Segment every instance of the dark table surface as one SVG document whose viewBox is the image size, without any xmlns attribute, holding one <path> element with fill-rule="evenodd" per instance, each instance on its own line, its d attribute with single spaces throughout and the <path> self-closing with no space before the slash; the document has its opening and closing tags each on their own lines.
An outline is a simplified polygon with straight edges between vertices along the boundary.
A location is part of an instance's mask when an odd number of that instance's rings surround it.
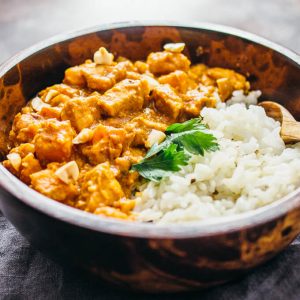
<svg viewBox="0 0 300 300">
<path fill-rule="evenodd" d="M 229 25 L 255 33 L 275 41 L 300 53 L 300 0 L 150 0 L 83 0 L 0 0 L 0 63 L 18 51 L 31 45 L 43 39 L 64 31 L 103 23 L 130 20 L 165 20 L 210 22 Z M 121 292 L 100 282 L 96 282 L 81 275 L 58 265 L 33 248 L 28 243 L 0 213 L 0 299 L 153 299 L 258 299 L 300 299 L 300 237 L 281 254 L 271 261 L 240 280 L 202 292 L 174 295 L 140 295 Z"/>
</svg>

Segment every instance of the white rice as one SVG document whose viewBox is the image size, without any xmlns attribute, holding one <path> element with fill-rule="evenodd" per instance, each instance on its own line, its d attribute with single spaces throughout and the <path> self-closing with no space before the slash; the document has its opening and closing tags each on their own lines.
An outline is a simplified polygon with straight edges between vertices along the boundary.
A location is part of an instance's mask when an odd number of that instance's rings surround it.
<svg viewBox="0 0 300 300">
<path fill-rule="evenodd" d="M 235 91 L 232 98 L 226 104 L 220 103 L 216 109 L 210 108 L 204 108 L 201 113 L 203 120 L 209 127 L 211 132 L 217 137 L 220 147 L 219 151 L 207 153 L 203 156 L 193 155 L 188 166 L 157 183 L 151 182 L 145 184 L 140 188 L 141 192 L 137 199 L 136 211 L 140 221 L 151 221 L 162 224 L 167 223 L 177 223 L 197 221 L 246 212 L 268 204 L 281 198 L 300 186 L 300 143 L 286 147 L 280 136 L 280 124 L 267 116 L 263 108 L 253 105 L 257 103 L 257 99 L 260 95 L 260 91 L 255 91 L 246 96 L 240 91 Z"/>
</svg>

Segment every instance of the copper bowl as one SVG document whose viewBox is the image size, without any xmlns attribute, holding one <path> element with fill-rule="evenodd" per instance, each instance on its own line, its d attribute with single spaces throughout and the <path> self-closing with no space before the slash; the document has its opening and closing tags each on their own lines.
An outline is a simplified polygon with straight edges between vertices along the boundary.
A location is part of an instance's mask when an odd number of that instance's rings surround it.
<svg viewBox="0 0 300 300">
<path fill-rule="evenodd" d="M 0 165 L 0 206 L 3 213 L 32 244 L 52 257 L 68 264 L 85 270 L 105 280 L 129 289 L 152 292 L 172 292 L 198 289 L 215 285 L 234 279 L 270 259 L 285 248 L 300 233 L 300 189 L 270 205 L 242 215 L 221 219 L 216 222 L 204 222 L 197 225 L 182 225 L 158 226 L 151 224 L 130 223 L 97 216 L 63 205 L 44 196 L 31 189 L 8 172 L 4 167 Z M 218 66 L 230 68 L 247 75 L 254 89 L 261 89 L 265 98 L 281 102 L 296 118 L 300 120 L 300 58 L 293 52 L 257 36 L 227 27 L 205 24 L 144 23 L 132 22 L 97 27 L 58 36 L 50 39 L 21 52 L 9 60 L 0 67 L 0 152 L 3 157 L 7 151 L 6 140 L 14 116 L 31 96 L 43 88 L 52 84 L 60 82 L 67 67 L 81 63 L 88 58 L 101 46 L 105 46 L 115 53 L 132 59 L 145 59 L 149 52 L 160 50 L 164 43 L 183 41 L 187 44 L 186 51 L 193 63 L 203 62 L 211 66 Z"/>
</svg>

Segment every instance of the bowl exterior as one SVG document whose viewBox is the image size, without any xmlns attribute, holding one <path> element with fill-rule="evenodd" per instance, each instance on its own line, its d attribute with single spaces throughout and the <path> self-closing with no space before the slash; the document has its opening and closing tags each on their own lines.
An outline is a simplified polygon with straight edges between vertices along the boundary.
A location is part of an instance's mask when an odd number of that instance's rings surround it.
<svg viewBox="0 0 300 300">
<path fill-rule="evenodd" d="M 294 206 L 288 211 L 267 221 L 228 231 L 211 233 L 205 236 L 175 237 L 134 237 L 129 234 L 112 234 L 75 225 L 61 219 L 55 218 L 25 203 L 3 188 L 0 195 L 0 207 L 4 214 L 25 237 L 37 247 L 52 257 L 68 264 L 85 270 L 105 280 L 126 288 L 150 292 L 171 292 L 197 289 L 216 285 L 236 278 L 258 265 L 270 259 L 288 245 L 300 231 L 300 198 L 298 194 L 293 196 Z M 67 67 L 81 63 L 92 56 L 93 52 L 101 46 L 107 47 L 114 54 L 136 60 L 145 58 L 150 51 L 159 51 L 166 42 L 186 42 L 185 52 L 194 63 L 205 63 L 209 65 L 231 68 L 249 76 L 252 88 L 262 90 L 265 99 L 278 101 L 290 110 L 296 118 L 300 119 L 300 68 L 298 63 L 281 53 L 249 39 L 218 31 L 213 28 L 200 28 L 181 26 L 145 26 L 139 25 L 109 29 L 100 29 L 82 34 L 67 35 L 63 41 L 59 41 L 34 48 L 16 57 L 14 65 L 12 61 L 0 68 L 0 153 L 3 157 L 7 152 L 7 138 L 13 118 L 30 97 L 46 86 L 60 82 Z M 0 185 L 7 179 L 0 173 Z"/>
<path fill-rule="evenodd" d="M 79 227 L 60 220 L 54 219 L 26 205 L 8 193 L 2 191 L 0 199 L 2 211 L 17 229 L 22 234 L 37 248 L 50 257 L 59 262 L 87 272 L 122 288 L 151 293 L 187 291 L 206 288 L 239 278 L 254 267 L 268 261 L 287 246 L 297 235 L 300 231 L 300 207 L 276 220 L 230 232 L 213 234 L 203 237 L 177 238 L 142 238 L 126 236 L 114 235 Z"/>
</svg>

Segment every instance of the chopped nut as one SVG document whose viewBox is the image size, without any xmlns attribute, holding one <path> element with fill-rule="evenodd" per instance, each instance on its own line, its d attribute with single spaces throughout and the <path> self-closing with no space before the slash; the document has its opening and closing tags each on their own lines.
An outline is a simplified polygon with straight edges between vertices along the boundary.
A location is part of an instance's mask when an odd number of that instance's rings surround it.
<svg viewBox="0 0 300 300">
<path fill-rule="evenodd" d="M 47 94 L 45 98 L 44 99 L 45 102 L 47 103 L 53 98 L 59 94 L 59 92 L 55 90 L 50 90 Z"/>
<path fill-rule="evenodd" d="M 13 167 L 16 171 L 19 171 L 19 169 L 21 165 L 21 156 L 17 153 L 11 153 L 7 155 L 7 158 L 10 162 Z"/>
<path fill-rule="evenodd" d="M 100 47 L 99 50 L 94 53 L 94 62 L 97 64 L 107 65 L 111 65 L 113 62 L 114 58 L 113 54 L 108 52 L 104 47 Z"/>
<path fill-rule="evenodd" d="M 80 144 L 85 143 L 89 141 L 93 138 L 94 131 L 93 130 L 88 128 L 85 128 L 80 131 L 80 133 L 72 140 L 73 144 Z"/>
<path fill-rule="evenodd" d="M 79 176 L 79 169 L 77 163 L 74 161 L 70 161 L 61 167 L 57 169 L 55 173 L 57 177 L 65 183 L 67 184 L 71 182 L 73 180 L 77 180 Z"/>
<path fill-rule="evenodd" d="M 42 101 L 41 98 L 37 97 L 36 97 L 32 99 L 31 104 L 32 108 L 37 112 L 40 112 L 41 111 L 43 107 L 50 107 L 50 105 Z"/>
<path fill-rule="evenodd" d="M 182 52 L 184 50 L 185 44 L 186 43 L 169 43 L 164 45 L 164 50 L 171 52 L 178 53 Z"/>
<path fill-rule="evenodd" d="M 153 146 L 155 143 L 160 144 L 166 137 L 165 133 L 162 133 L 164 132 L 158 130 L 152 129 L 145 144 L 145 146 L 149 148 Z"/>
</svg>

